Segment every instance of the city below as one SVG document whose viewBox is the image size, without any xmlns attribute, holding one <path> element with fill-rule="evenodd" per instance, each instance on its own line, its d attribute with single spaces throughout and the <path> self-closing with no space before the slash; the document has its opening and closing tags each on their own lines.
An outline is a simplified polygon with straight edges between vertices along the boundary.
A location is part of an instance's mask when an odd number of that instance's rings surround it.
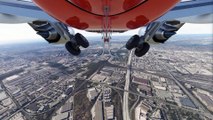
<svg viewBox="0 0 213 120">
<path fill-rule="evenodd" d="M 213 120 L 213 51 L 212 35 L 185 35 L 181 36 L 176 36 L 170 40 L 165 44 L 151 46 L 151 50 L 144 56 L 139 58 L 134 55 L 134 51 L 129 51 L 125 48 L 125 44 L 130 36 L 116 37 L 112 38 L 110 50 L 103 49 L 101 40 L 97 37 L 90 38 L 90 47 L 83 50 L 80 56 L 72 56 L 65 50 L 64 45 L 50 45 L 46 43 L 33 43 L 4 45 L 0 45 L 0 120 Z"/>
</svg>

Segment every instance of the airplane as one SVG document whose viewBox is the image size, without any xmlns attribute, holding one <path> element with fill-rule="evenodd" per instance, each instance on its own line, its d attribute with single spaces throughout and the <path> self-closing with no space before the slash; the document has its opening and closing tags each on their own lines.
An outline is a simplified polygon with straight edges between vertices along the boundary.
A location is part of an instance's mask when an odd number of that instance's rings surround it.
<svg viewBox="0 0 213 120">
<path fill-rule="evenodd" d="M 138 58 L 143 56 L 150 50 L 150 44 L 163 43 L 167 41 L 171 37 L 186 23 L 212 23 L 213 19 L 213 0 L 53 0 L 0 0 L 0 23 L 8 23 L 12 24 L 21 23 L 28 23 L 36 32 L 48 42 L 52 44 L 64 44 L 69 53 L 78 56 L 81 52 L 80 47 L 87 48 L 89 44 L 88 40 L 80 33 L 75 33 L 72 28 L 75 28 L 91 32 L 101 33 L 104 43 L 110 42 L 112 33 L 122 33 L 134 29 L 146 27 L 145 34 L 140 29 L 138 34 L 133 35 L 126 43 L 126 48 L 129 50 L 135 49 L 135 54 Z"/>
</svg>

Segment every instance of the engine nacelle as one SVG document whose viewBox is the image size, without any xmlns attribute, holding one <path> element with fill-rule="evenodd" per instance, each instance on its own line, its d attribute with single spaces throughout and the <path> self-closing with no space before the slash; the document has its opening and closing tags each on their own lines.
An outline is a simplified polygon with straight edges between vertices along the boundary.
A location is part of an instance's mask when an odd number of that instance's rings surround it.
<svg viewBox="0 0 213 120">
<path fill-rule="evenodd" d="M 50 43 L 62 44 L 67 42 L 68 41 L 73 37 L 74 31 L 72 30 L 70 35 L 70 33 L 67 27 L 67 26 L 62 23 L 53 23 L 46 21 L 34 21 L 28 24 L 31 26 L 36 32 L 37 30 L 37 34 L 44 38 L 44 39 Z"/>
<path fill-rule="evenodd" d="M 152 43 L 150 44 L 158 43 L 162 43 L 166 42 L 169 38 L 176 34 L 176 32 L 185 24 L 180 22 L 181 21 L 177 21 L 173 20 L 175 21 L 167 21 L 163 23 L 153 23 L 147 26 L 147 29 L 145 35 L 141 37 L 145 37 L 145 42 Z M 142 29 L 139 31 L 139 35 L 143 32 Z"/>
<path fill-rule="evenodd" d="M 166 31 L 161 29 L 159 30 L 155 33 L 155 34 L 152 39 L 156 42 L 160 43 L 164 43 L 165 42 L 172 36 L 176 34 L 176 32 L 174 31 Z"/>
<path fill-rule="evenodd" d="M 34 21 L 31 23 L 29 23 L 32 28 L 37 31 L 37 34 L 41 36 L 50 43 L 55 43 L 59 41 L 61 37 L 60 35 L 53 27 L 49 22 L 45 21 Z"/>
<path fill-rule="evenodd" d="M 40 31 L 36 33 L 41 36 L 50 43 L 55 43 L 59 41 L 61 37 L 53 28 L 52 30 L 48 31 Z"/>
</svg>

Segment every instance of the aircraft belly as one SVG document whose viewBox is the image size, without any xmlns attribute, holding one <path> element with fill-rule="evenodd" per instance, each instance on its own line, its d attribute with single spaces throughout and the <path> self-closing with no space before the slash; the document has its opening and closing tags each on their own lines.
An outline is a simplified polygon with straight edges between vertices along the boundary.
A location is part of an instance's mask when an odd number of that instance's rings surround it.
<svg viewBox="0 0 213 120">
<path fill-rule="evenodd" d="M 80 0 L 58 0 L 53 2 L 52 0 L 33 0 L 39 7 L 58 20 L 72 27 L 84 30 L 95 30 L 100 29 L 101 31 L 104 27 L 106 17 L 108 19 L 107 24 L 111 30 L 124 30 L 135 29 L 145 25 L 153 21 L 163 15 L 175 5 L 180 1 L 178 0 L 164 0 L 162 3 L 162 0 L 132 0 L 136 2 L 131 3 L 129 0 L 116 0 L 109 2 L 109 0 L 82 0 L 85 2 L 76 2 Z M 117 7 L 119 9 L 116 9 L 116 5 Z"/>
<path fill-rule="evenodd" d="M 138 6 L 139 5 L 144 3 L 149 0 L 66 0 L 70 3 L 90 13 L 98 15 L 105 15 L 104 11 L 105 7 L 109 7 L 110 11 L 109 10 L 109 15 L 114 15 L 119 14 L 123 12 L 127 11 L 133 8 Z"/>
</svg>

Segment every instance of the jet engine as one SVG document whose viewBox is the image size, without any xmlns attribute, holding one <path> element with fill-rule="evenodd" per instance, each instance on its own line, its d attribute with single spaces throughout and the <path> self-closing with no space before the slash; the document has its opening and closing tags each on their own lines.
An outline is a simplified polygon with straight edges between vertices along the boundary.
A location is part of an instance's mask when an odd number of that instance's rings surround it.
<svg viewBox="0 0 213 120">
<path fill-rule="evenodd" d="M 163 43 L 167 41 L 170 37 L 176 34 L 176 32 L 174 31 L 166 31 L 161 29 L 159 30 L 155 33 L 155 34 L 152 39 L 154 39 L 152 40 L 158 43 Z"/>
<path fill-rule="evenodd" d="M 48 31 L 38 31 L 37 34 L 40 35 L 46 40 L 50 43 L 55 43 L 59 41 L 61 37 L 57 32 L 56 30 L 52 29 Z"/>
<path fill-rule="evenodd" d="M 82 34 L 78 33 L 74 35 L 74 30 L 72 29 L 68 29 L 68 27 L 64 24 L 60 22 L 56 22 L 42 21 L 34 21 L 30 23 L 27 23 L 36 31 L 38 35 L 42 36 L 44 39 L 50 43 L 61 44 L 65 44 L 65 46 L 69 53 L 70 53 L 73 55 L 79 55 L 81 52 L 80 47 L 81 45 L 84 49 L 85 48 L 89 47 L 89 43 L 88 41 Z"/>
<path fill-rule="evenodd" d="M 179 21 L 167 21 L 165 22 L 156 22 L 149 24 L 146 28 L 145 33 L 144 35 L 144 30 L 142 27 L 139 31 L 139 36 L 146 42 L 151 43 L 149 44 L 156 43 L 154 44 L 159 43 L 163 43 L 165 42 L 174 35 L 175 35 L 178 30 L 185 24 Z"/>
<path fill-rule="evenodd" d="M 65 43 L 70 40 L 73 36 L 72 33 L 71 35 L 67 27 L 67 26 L 62 23 L 57 23 L 59 22 L 53 23 L 46 21 L 34 21 L 28 24 L 37 32 L 38 36 L 39 35 L 45 39 L 49 43 Z M 74 32 L 73 33 L 74 35 Z"/>
<path fill-rule="evenodd" d="M 135 35 L 130 38 L 126 44 L 126 48 L 129 50 L 132 50 L 134 47 L 135 49 L 135 55 L 139 57 L 143 56 L 148 52 L 150 48 L 150 44 L 157 43 L 162 43 L 166 42 L 169 38 L 176 34 L 176 30 L 177 31 L 185 24 L 178 21 L 167 21 L 165 22 L 154 22 L 150 24 L 146 27 L 145 33 L 144 35 L 144 30 L 142 27 L 139 31 L 139 35 Z"/>
<path fill-rule="evenodd" d="M 166 42 L 169 38 L 176 34 L 176 32 L 185 24 L 178 21 L 168 21 L 164 23 L 163 24 L 155 33 L 152 39 L 153 39 L 153 41 L 158 43 L 162 43 Z"/>
</svg>

